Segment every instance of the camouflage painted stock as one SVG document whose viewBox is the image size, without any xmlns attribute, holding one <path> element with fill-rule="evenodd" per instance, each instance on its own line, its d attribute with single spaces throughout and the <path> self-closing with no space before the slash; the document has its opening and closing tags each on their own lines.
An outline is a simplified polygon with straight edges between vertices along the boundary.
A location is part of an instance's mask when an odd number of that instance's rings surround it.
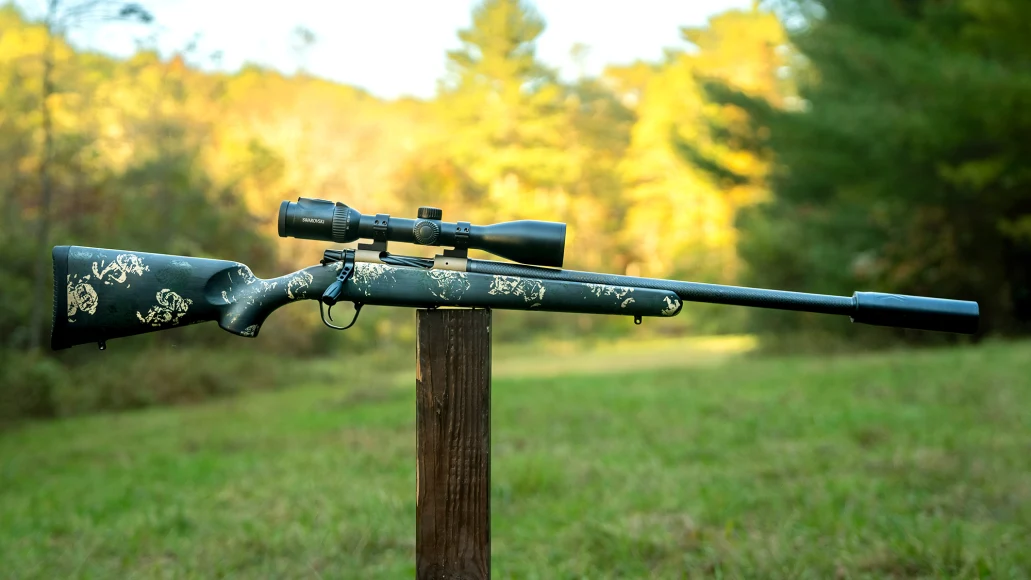
<svg viewBox="0 0 1031 580">
<path fill-rule="evenodd" d="M 345 261 L 332 261 L 269 280 L 256 278 L 248 267 L 238 262 L 75 246 L 57 246 L 53 251 L 55 286 L 52 348 L 56 350 L 96 341 L 103 348 L 106 340 L 215 320 L 221 328 L 239 336 L 255 338 L 269 313 L 290 302 L 308 299 L 317 300 L 337 281 Z M 496 275 L 358 262 L 342 285 L 339 299 L 359 304 L 426 308 L 454 306 L 616 315 L 669 317 L 678 314 L 683 304 L 674 291 Z"/>
</svg>

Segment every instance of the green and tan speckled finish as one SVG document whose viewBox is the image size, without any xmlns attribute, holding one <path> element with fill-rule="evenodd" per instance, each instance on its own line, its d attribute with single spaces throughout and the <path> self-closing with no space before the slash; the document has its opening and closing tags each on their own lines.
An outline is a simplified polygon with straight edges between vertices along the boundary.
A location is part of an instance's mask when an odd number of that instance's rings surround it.
<svg viewBox="0 0 1031 580">
<path fill-rule="evenodd" d="M 75 246 L 57 246 L 53 251 L 55 274 L 55 305 L 52 340 L 55 349 L 210 321 L 239 336 L 255 337 L 270 312 L 296 300 L 317 299 L 336 278 L 342 264 L 316 265 L 285 276 L 266 280 L 255 277 L 247 266 L 237 262 Z M 675 293 L 662 290 L 402 267 L 358 262 L 340 300 L 376 305 L 426 308 L 450 306 L 636 316 L 675 316 L 683 305 Z"/>
</svg>

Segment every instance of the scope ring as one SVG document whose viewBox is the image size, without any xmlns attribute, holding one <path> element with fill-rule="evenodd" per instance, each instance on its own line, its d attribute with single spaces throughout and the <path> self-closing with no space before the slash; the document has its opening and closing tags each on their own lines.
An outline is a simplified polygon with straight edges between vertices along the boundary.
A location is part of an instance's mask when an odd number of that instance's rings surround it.
<svg viewBox="0 0 1031 580">
<path fill-rule="evenodd" d="M 376 214 L 373 228 L 374 232 L 373 239 L 374 242 L 387 242 L 388 227 L 390 219 L 390 214 Z"/>
<path fill-rule="evenodd" d="M 462 221 L 456 223 L 455 233 L 454 248 L 457 250 L 461 250 L 468 249 L 469 238 L 469 234 L 471 226 L 470 222 L 460 222 Z"/>
</svg>

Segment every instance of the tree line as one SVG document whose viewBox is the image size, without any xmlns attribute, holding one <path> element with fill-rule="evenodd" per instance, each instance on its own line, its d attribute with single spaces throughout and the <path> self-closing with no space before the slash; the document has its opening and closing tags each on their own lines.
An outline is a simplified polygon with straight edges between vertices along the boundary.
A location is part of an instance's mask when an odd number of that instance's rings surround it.
<svg viewBox="0 0 1031 580">
<path fill-rule="evenodd" d="M 358 89 L 299 73 L 288 75 L 253 65 L 231 73 L 201 72 L 188 49 L 168 59 L 145 49 L 125 60 L 77 49 L 49 22 L 31 20 L 10 4 L 0 9 L 0 296 L 0 334 L 7 350 L 33 349 L 47 333 L 51 296 L 39 293 L 38 279 L 49 275 L 49 246 L 65 243 L 239 260 L 266 278 L 317 261 L 323 248 L 318 243 L 276 238 L 274 217 L 279 201 L 304 196 L 341 200 L 363 211 L 410 215 L 418 205 L 438 205 L 450 218 L 482 223 L 527 218 L 568 222 L 567 268 L 842 294 L 861 288 L 981 301 L 987 333 L 1022 333 L 1031 314 L 1031 198 L 1023 165 L 1031 86 L 1028 6 L 1015 0 L 779 0 L 715 16 L 703 26 L 682 29 L 683 42 L 660 61 L 608 67 L 600 76 L 564 81 L 533 50 L 547 23 L 526 0 L 485 0 L 474 8 L 472 25 L 458 34 L 463 47 L 447 54 L 448 71 L 434 99 L 382 100 Z M 374 309 L 350 332 L 327 337 L 314 312 L 285 309 L 272 318 L 259 348 L 282 352 L 324 353 L 341 345 L 372 345 L 412 340 L 408 313 Z M 919 340 L 922 335 L 856 327 L 826 317 L 693 305 L 669 328 L 677 332 L 759 331 L 774 336 L 810 335 Z M 536 332 L 619 333 L 629 327 L 620 321 L 577 316 L 541 317 L 505 312 L 508 337 Z M 186 328 L 133 340 L 144 346 L 182 340 L 217 346 L 227 344 L 218 329 Z M 145 8 L 137 7 L 115 15 L 139 19 Z"/>
<path fill-rule="evenodd" d="M 794 25 L 790 38 L 796 93 L 790 106 L 783 106 L 715 79 L 704 80 L 707 100 L 742 113 L 734 123 L 719 118 L 709 124 L 732 152 L 765 160 L 769 168 L 758 179 L 692 145 L 688 157 L 726 184 L 759 184 L 768 188 L 769 201 L 743 210 L 738 216 L 739 254 L 748 267 L 744 283 L 837 292 L 856 287 L 975 300 L 982 306 L 982 333 L 1025 333 L 1031 320 L 1031 191 L 1025 162 L 1031 142 L 1026 137 L 1031 126 L 1031 4 L 1017 0 L 796 0 L 772 3 Z M 760 311 L 752 322 L 768 332 L 842 332 L 821 318 Z"/>
</svg>

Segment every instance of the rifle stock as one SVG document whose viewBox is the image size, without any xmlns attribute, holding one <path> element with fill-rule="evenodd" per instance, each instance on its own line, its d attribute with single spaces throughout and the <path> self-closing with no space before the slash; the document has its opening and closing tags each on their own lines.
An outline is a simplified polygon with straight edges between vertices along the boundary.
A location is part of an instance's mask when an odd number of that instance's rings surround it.
<svg viewBox="0 0 1031 580">
<path fill-rule="evenodd" d="M 290 279 L 258 280 L 245 265 L 230 261 L 72 246 L 58 246 L 53 249 L 55 288 L 52 348 L 56 350 L 91 342 L 97 342 L 209 321 L 217 321 L 223 329 L 241 336 L 256 336 L 267 315 L 292 299 L 287 293 L 274 291 L 288 284 Z M 297 297 L 303 296 L 304 289 L 295 288 Z"/>
<path fill-rule="evenodd" d="M 267 317 L 277 308 L 298 300 L 318 299 L 335 280 L 342 266 L 340 262 L 314 266 L 273 279 L 257 279 L 246 265 L 231 261 L 74 246 L 58 246 L 53 249 L 55 284 L 54 311 L 51 346 L 53 350 L 216 320 L 221 328 L 239 336 L 255 338 Z M 437 270 L 400 267 L 371 263 L 358 263 L 353 276 L 347 280 L 340 299 L 363 304 L 426 308 L 452 306 L 638 316 L 675 316 L 683 304 L 673 292 L 650 289 Z"/>
</svg>

